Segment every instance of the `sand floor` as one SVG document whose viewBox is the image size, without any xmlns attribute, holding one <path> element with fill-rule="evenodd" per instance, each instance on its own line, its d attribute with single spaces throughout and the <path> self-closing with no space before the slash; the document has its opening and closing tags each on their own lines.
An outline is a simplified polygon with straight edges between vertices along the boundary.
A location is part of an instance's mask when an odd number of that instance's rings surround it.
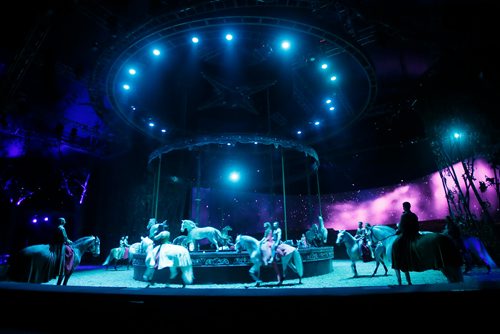
<svg viewBox="0 0 500 334">
<path fill-rule="evenodd" d="M 208 284 L 197 284 L 195 276 L 193 284 L 186 286 L 186 289 L 261 289 L 265 287 L 271 287 L 275 289 L 313 289 L 336 288 L 361 288 L 392 287 L 398 284 L 394 270 L 389 269 L 388 276 L 384 275 L 384 270 L 381 266 L 375 276 L 371 277 L 375 267 L 375 262 L 358 262 L 357 267 L 359 276 L 354 279 L 349 260 L 333 260 L 333 272 L 328 274 L 303 278 L 301 284 L 295 279 L 286 280 L 282 286 L 278 286 L 276 282 L 263 282 L 259 288 L 252 283 Z M 86 267 L 82 265 L 79 270 L 75 272 L 69 281 L 67 286 L 100 287 L 145 288 L 148 283 L 133 279 L 133 267 L 127 270 L 126 266 L 119 266 L 117 270 L 111 268 L 107 270 L 102 267 Z M 449 284 L 443 274 L 435 269 L 423 272 L 411 272 L 413 286 L 422 288 L 439 286 L 444 289 L 455 288 L 457 284 Z M 464 287 L 473 288 L 485 283 L 500 283 L 500 269 L 494 268 L 489 274 L 485 268 L 475 268 L 472 272 L 464 276 L 464 282 L 459 284 Z M 166 284 L 154 284 L 148 288 L 164 288 Z M 168 284 L 170 288 L 182 287 L 178 284 Z M 55 285 L 57 281 L 53 280 L 46 285 Z M 403 276 L 403 283 L 406 283 Z"/>
</svg>

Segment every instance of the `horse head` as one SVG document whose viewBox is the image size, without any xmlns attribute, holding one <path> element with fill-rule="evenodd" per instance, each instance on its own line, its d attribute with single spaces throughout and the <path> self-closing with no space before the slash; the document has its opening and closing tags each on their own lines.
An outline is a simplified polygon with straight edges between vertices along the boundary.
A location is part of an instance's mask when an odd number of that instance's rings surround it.
<svg viewBox="0 0 500 334">
<path fill-rule="evenodd" d="M 147 230 L 150 230 L 153 225 L 157 224 L 157 222 L 156 218 L 150 218 L 150 219 L 147 225 Z"/>
<path fill-rule="evenodd" d="M 189 232 L 191 230 L 196 227 L 196 225 L 193 221 L 189 220 L 182 220 L 181 228 L 180 231 L 183 232 L 186 230 Z"/>
<path fill-rule="evenodd" d="M 91 242 L 89 247 L 88 250 L 94 257 L 96 257 L 100 255 L 100 239 L 96 236 L 95 235 L 93 242 Z"/>
<path fill-rule="evenodd" d="M 153 240 L 146 236 L 147 237 L 142 237 L 141 235 L 141 243 L 140 250 L 141 248 L 141 253 L 146 253 L 148 252 L 151 247 L 152 249 L 153 244 L 154 244 Z"/>
<path fill-rule="evenodd" d="M 345 236 L 346 230 L 339 230 L 337 235 L 336 244 L 338 245 L 345 241 Z"/>
<path fill-rule="evenodd" d="M 100 240 L 98 237 L 94 236 L 89 236 L 80 238 L 79 239 L 72 243 L 71 247 L 79 252 L 80 256 L 84 254 L 85 252 L 89 252 L 95 257 L 96 257 L 100 255 Z"/>
</svg>

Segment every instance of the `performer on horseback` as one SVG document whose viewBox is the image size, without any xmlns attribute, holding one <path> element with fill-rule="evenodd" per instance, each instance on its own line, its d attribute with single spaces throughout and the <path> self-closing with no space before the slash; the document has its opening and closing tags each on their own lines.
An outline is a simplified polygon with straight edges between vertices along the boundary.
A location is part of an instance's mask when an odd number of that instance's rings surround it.
<svg viewBox="0 0 500 334">
<path fill-rule="evenodd" d="M 365 262 L 367 262 L 373 259 L 372 252 L 369 246 L 367 235 L 368 231 L 367 230 L 363 225 L 365 224 L 362 221 L 358 222 L 358 227 L 356 233 L 354 237 L 357 240 L 359 248 L 360 254 L 361 259 Z"/>
<path fill-rule="evenodd" d="M 411 204 L 407 202 L 402 203 L 403 208 L 403 212 L 401 216 L 400 221 L 397 225 L 396 233 L 397 237 L 393 243 L 392 260 L 392 265 L 393 269 L 400 270 L 404 272 L 414 271 L 418 265 L 412 254 L 412 244 L 420 237 L 418 217 L 415 213 L 411 211 Z M 407 283 L 411 285 L 411 282 Z"/>
<path fill-rule="evenodd" d="M 119 254 L 117 254 L 117 258 L 120 259 L 128 259 L 128 255 L 130 244 L 129 246 L 128 240 L 128 236 L 122 236 L 119 243 Z"/>
<path fill-rule="evenodd" d="M 164 229 L 164 225 L 155 229 L 154 234 L 151 238 L 154 244 L 154 248 L 152 252 L 147 255 L 146 259 L 146 263 L 149 263 L 150 270 L 144 273 L 143 278 L 145 281 L 149 282 L 148 287 L 152 284 L 152 279 L 156 270 L 158 270 L 160 257 L 160 252 L 164 244 L 168 244 L 170 239 L 170 232 Z M 158 225 L 163 225 L 161 224 L 155 224 Z"/>
<path fill-rule="evenodd" d="M 64 226 L 65 226 L 66 222 L 65 218 L 62 217 L 58 219 L 59 224 L 58 226 L 51 245 L 51 249 L 55 252 L 56 258 L 56 263 L 55 272 L 53 277 L 57 276 L 62 279 L 64 273 L 69 271 L 73 268 L 74 254 L 73 250 L 71 246 L 73 242 L 68 238 L 67 233 Z"/>
<path fill-rule="evenodd" d="M 273 238 L 272 247 L 272 259 L 275 259 L 276 255 L 276 250 L 278 246 L 282 243 L 282 231 L 280 227 L 279 226 L 279 222 L 277 221 L 275 221 L 272 226 L 272 240 Z"/>
<path fill-rule="evenodd" d="M 273 262 L 274 257 L 273 242 L 273 228 L 270 222 L 265 222 L 263 226 L 264 226 L 265 229 L 263 237 L 260 242 L 260 247 L 262 256 L 262 260 L 265 266 Z"/>
</svg>

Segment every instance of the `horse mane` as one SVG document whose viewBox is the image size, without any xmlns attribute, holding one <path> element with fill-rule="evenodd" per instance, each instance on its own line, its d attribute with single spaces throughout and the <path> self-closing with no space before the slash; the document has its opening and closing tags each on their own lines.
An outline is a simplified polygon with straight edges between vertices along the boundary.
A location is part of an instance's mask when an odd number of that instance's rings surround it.
<svg viewBox="0 0 500 334">
<path fill-rule="evenodd" d="M 84 236 L 86 237 L 82 237 L 73 242 L 76 245 L 84 244 L 88 242 L 93 241 L 98 238 L 94 236 Z"/>
<path fill-rule="evenodd" d="M 198 226 L 194 221 L 190 220 L 182 220 L 183 223 L 186 223 L 195 227 L 199 227 Z"/>
<path fill-rule="evenodd" d="M 251 242 L 257 244 L 259 244 L 259 240 L 249 235 L 245 235 L 239 234 L 236 239 L 236 242 L 244 241 L 245 242 Z"/>
<path fill-rule="evenodd" d="M 393 232 L 397 231 L 393 228 L 387 225 L 373 225 L 372 228 L 378 228 L 384 230 L 386 230 L 388 232 Z"/>
<path fill-rule="evenodd" d="M 394 235 L 396 232 L 397 231 L 393 228 L 389 226 L 385 225 L 375 225 L 371 227 L 372 231 L 373 234 L 374 229 L 377 230 L 378 230 L 382 233 L 390 235 Z"/>
</svg>

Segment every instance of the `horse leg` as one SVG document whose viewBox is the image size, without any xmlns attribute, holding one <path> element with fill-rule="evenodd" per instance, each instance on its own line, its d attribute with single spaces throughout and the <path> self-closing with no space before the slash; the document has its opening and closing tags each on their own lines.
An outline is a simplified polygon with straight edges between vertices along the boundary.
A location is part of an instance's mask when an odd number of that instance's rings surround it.
<svg viewBox="0 0 500 334">
<path fill-rule="evenodd" d="M 259 266 L 256 264 L 255 264 L 250 268 L 249 273 L 252 278 L 256 282 L 256 286 L 260 286 L 261 281 L 259 275 L 260 277 L 260 266 Z"/>
<path fill-rule="evenodd" d="M 402 285 L 402 281 L 401 274 L 400 270 L 396 269 L 395 270 L 395 271 L 397 279 L 398 285 Z"/>
<path fill-rule="evenodd" d="M 372 277 L 374 277 L 378 270 L 380 263 L 378 259 L 376 262 L 376 266 L 374 271 L 371 276 Z"/>
<path fill-rule="evenodd" d="M 66 274 L 65 274 L 64 278 L 63 285 L 66 286 L 73 272 L 72 270 L 71 272 L 70 272 Z"/>
<path fill-rule="evenodd" d="M 460 267 L 445 266 L 445 267 L 441 269 L 441 271 L 445 277 L 446 277 L 449 283 L 454 283 L 463 282 L 463 275 Z"/>
<path fill-rule="evenodd" d="M 355 278 L 358 277 L 358 274 L 356 266 L 355 261 L 352 261 L 351 266 Z"/>
<path fill-rule="evenodd" d="M 219 250 L 219 246 L 217 240 L 213 239 L 212 242 L 212 243 L 215 247 L 217 253 Z"/>
<path fill-rule="evenodd" d="M 406 271 L 404 272 L 406 280 L 408 285 L 412 285 L 412 284 L 409 271 Z"/>
<path fill-rule="evenodd" d="M 384 268 L 385 272 L 384 276 L 387 276 L 388 274 L 388 269 L 384 261 L 382 260 L 379 261 L 382 263 L 382 264 Z"/>
</svg>

